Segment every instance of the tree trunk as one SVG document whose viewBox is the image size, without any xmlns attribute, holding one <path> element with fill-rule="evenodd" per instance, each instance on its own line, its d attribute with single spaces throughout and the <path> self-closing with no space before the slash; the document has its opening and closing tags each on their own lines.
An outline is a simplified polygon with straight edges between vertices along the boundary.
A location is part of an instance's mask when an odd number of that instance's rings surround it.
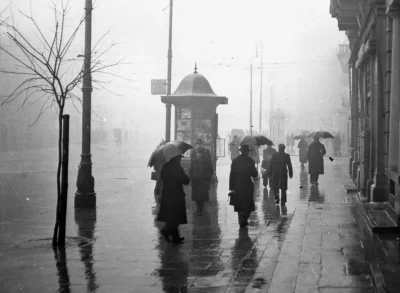
<svg viewBox="0 0 400 293">
<path fill-rule="evenodd" d="M 57 194 L 56 215 L 56 220 L 54 229 L 53 234 L 53 239 L 52 241 L 53 245 L 57 245 L 57 240 L 59 224 L 59 218 L 60 200 L 61 192 L 60 183 L 61 179 L 60 176 L 61 172 L 62 152 L 62 120 L 63 112 L 61 108 L 58 116 L 59 128 L 58 149 L 58 163 L 56 179 L 57 181 Z"/>
<path fill-rule="evenodd" d="M 61 190 L 60 202 L 59 209 L 59 227 L 58 242 L 58 246 L 65 246 L 66 224 L 67 201 L 68 193 L 68 175 L 69 141 L 69 115 L 63 115 L 63 136 L 62 143 L 63 141 L 62 157 Z"/>
</svg>

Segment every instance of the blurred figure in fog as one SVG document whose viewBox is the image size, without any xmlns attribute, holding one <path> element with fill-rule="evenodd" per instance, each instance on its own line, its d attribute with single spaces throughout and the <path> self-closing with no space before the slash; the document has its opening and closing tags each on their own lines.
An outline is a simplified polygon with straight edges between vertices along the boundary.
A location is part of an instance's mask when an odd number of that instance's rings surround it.
<svg viewBox="0 0 400 293">
<path fill-rule="evenodd" d="M 290 152 L 293 153 L 294 151 L 294 143 L 295 145 L 294 137 L 295 137 L 293 133 L 291 133 L 290 138 Z"/>
<path fill-rule="evenodd" d="M 240 154 L 239 151 L 239 146 L 240 140 L 238 136 L 236 135 L 234 135 L 232 140 L 230 144 L 229 145 L 229 149 L 231 153 L 231 160 L 234 160 Z"/>
<path fill-rule="evenodd" d="M 274 193 L 276 204 L 282 203 L 280 204 L 283 206 L 286 204 L 287 196 L 286 192 L 288 188 L 288 172 L 291 179 L 293 176 L 293 172 L 291 160 L 289 154 L 285 153 L 285 148 L 286 148 L 284 144 L 279 144 L 278 148 L 278 152 L 274 154 L 271 160 L 269 168 L 269 173 L 271 177 L 271 188 Z M 281 199 L 280 201 L 279 194 L 279 188 L 281 191 Z"/>
<path fill-rule="evenodd" d="M 249 157 L 250 149 L 248 145 L 242 145 L 239 150 L 240 150 L 241 154 L 236 158 L 232 161 L 230 174 L 229 181 L 229 190 L 234 191 L 233 201 L 234 211 L 238 213 L 238 218 L 239 224 L 241 228 L 248 226 L 248 219 L 252 211 L 255 211 L 255 205 L 253 196 L 254 194 L 254 185 L 252 179 L 250 179 L 259 176 L 253 159 Z"/>
<path fill-rule="evenodd" d="M 122 132 L 120 128 L 115 128 L 113 131 L 114 136 L 114 140 L 119 147 L 122 143 Z"/>
<path fill-rule="evenodd" d="M 269 171 L 269 165 L 273 155 L 277 152 L 271 145 L 269 145 L 264 149 L 263 154 L 263 159 L 261 167 L 264 169 L 264 172 L 262 176 L 263 180 L 263 186 L 266 188 L 268 185 L 269 178 L 270 180 L 268 169 Z"/>
<path fill-rule="evenodd" d="M 323 157 L 326 153 L 326 151 L 325 146 L 320 142 L 320 138 L 317 134 L 314 138 L 314 142 L 311 143 L 308 149 L 307 155 L 307 159 L 309 163 L 309 168 L 310 180 L 311 184 L 319 185 L 318 184 L 318 179 L 320 174 L 324 174 L 324 166 Z"/>
<path fill-rule="evenodd" d="M 307 163 L 307 153 L 309 144 L 307 142 L 303 136 L 298 143 L 299 153 L 299 159 L 301 164 L 301 168 L 304 168 L 304 164 Z"/>
<path fill-rule="evenodd" d="M 166 222 L 165 228 L 160 231 L 167 242 L 170 242 L 170 235 L 172 238 L 172 243 L 181 243 L 184 239 L 184 237 L 180 237 L 178 227 L 182 224 L 187 224 L 187 220 L 185 198 L 185 194 L 183 189 L 183 185 L 187 185 L 191 182 L 189 178 L 185 173 L 181 165 L 181 160 L 182 156 L 178 155 L 169 160 L 168 162 L 163 165 L 160 176 L 163 183 L 160 202 L 160 206 L 157 218 L 157 221 Z"/>
<path fill-rule="evenodd" d="M 213 166 L 211 159 L 211 155 L 209 150 L 203 146 L 203 139 L 197 138 L 195 142 L 196 146 L 191 153 L 191 160 L 189 170 L 189 176 L 191 180 L 192 186 L 192 200 L 197 203 L 197 209 L 196 214 L 200 216 L 203 214 L 203 210 L 204 202 L 209 201 L 209 196 L 210 182 L 214 173 Z"/>
<path fill-rule="evenodd" d="M 333 144 L 334 152 L 334 156 L 341 156 L 341 139 L 340 132 L 338 132 L 338 134 L 337 132 L 335 136 L 334 134 Z"/>
</svg>

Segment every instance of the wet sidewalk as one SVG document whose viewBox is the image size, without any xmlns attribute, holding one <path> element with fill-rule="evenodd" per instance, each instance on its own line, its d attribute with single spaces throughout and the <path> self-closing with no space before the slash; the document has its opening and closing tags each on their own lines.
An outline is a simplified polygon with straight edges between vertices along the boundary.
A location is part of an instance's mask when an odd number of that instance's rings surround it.
<svg viewBox="0 0 400 293">
<path fill-rule="evenodd" d="M 93 169 L 96 180 L 97 210 L 73 210 L 75 171 L 71 172 L 70 177 L 67 226 L 68 243 L 65 249 L 53 251 L 50 241 L 55 215 L 54 209 L 55 203 L 52 172 L 36 172 L 1 174 L 2 186 L 0 198 L 0 292 L 236 292 L 358 292 L 373 292 L 387 284 L 379 283 L 375 268 L 387 268 L 383 274 L 387 276 L 398 266 L 399 256 L 394 247 L 395 239 L 382 240 L 372 236 L 365 228 L 359 217 L 359 204 L 356 194 L 347 194 L 343 184 L 348 181 L 346 158 L 338 158 L 334 162 L 326 161 L 326 174 L 322 176 L 318 187 L 308 186 L 307 169 L 300 170 L 297 157 L 293 155 L 294 169 L 294 178 L 290 180 L 287 207 L 276 206 L 271 195 L 256 181 L 256 211 L 252 214 L 249 229 L 239 229 L 236 214 L 227 202 L 229 166 L 229 160 L 218 161 L 219 182 L 212 190 L 203 216 L 196 216 L 194 203 L 190 199 L 190 187 L 186 189 L 187 214 L 189 224 L 181 226 L 181 233 L 185 238 L 184 245 L 167 244 L 159 234 L 154 218 L 157 209 L 153 194 L 154 183 L 149 180 L 150 169 L 144 167 L 146 162 L 136 162 L 136 166 L 130 166 Z"/>
</svg>

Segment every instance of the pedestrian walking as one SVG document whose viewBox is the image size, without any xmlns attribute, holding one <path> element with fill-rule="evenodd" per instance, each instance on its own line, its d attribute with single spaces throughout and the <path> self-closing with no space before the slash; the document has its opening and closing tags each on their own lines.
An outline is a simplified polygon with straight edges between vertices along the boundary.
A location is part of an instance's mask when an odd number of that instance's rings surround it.
<svg viewBox="0 0 400 293">
<path fill-rule="evenodd" d="M 159 212 L 156 220 L 166 223 L 165 227 L 160 231 L 167 242 L 171 242 L 170 237 L 171 235 L 173 243 L 180 243 L 185 239 L 179 235 L 179 225 L 183 224 L 187 224 L 187 220 L 185 198 L 185 194 L 183 189 L 183 185 L 188 185 L 190 181 L 189 177 L 185 173 L 180 163 L 182 155 L 179 155 L 172 158 L 166 163 L 163 166 L 161 171 L 162 189 Z"/>
<path fill-rule="evenodd" d="M 239 150 L 242 153 L 232 161 L 229 182 L 229 189 L 234 192 L 232 203 L 234 207 L 234 211 L 238 213 L 238 220 L 241 228 L 248 226 L 248 219 L 252 211 L 256 210 L 253 197 L 254 193 L 254 185 L 251 177 L 255 178 L 258 176 L 258 172 L 255 167 L 255 163 L 253 159 L 249 157 L 250 149 L 248 145 L 242 145 Z"/>
<path fill-rule="evenodd" d="M 189 170 L 189 176 L 191 181 L 192 189 L 192 200 L 196 202 L 197 206 L 196 214 L 200 217 L 203 213 L 204 202 L 209 201 L 209 196 L 210 182 L 214 172 L 211 157 L 210 151 L 205 147 L 202 139 L 198 138 L 195 143 L 196 147 L 192 150 L 191 155 L 191 160 Z"/>
<path fill-rule="evenodd" d="M 268 169 L 269 171 L 269 165 L 273 155 L 277 152 L 272 146 L 273 145 L 268 145 L 267 148 L 264 149 L 263 154 L 263 159 L 261 167 L 265 170 L 264 171 L 262 175 L 263 181 L 263 186 L 266 188 L 270 179 Z"/>
<path fill-rule="evenodd" d="M 278 148 L 278 152 L 274 154 L 271 160 L 269 168 L 269 173 L 271 177 L 271 189 L 273 190 L 276 204 L 282 203 L 280 204 L 283 206 L 286 204 L 287 196 L 286 192 L 288 188 L 288 172 L 291 179 L 293 176 L 293 171 L 292 166 L 291 159 L 289 154 L 285 153 L 286 146 L 283 144 L 279 144 Z M 279 194 L 279 188 L 281 191 L 281 199 L 280 201 Z"/>
<path fill-rule="evenodd" d="M 307 155 L 307 159 L 309 163 L 309 168 L 310 180 L 311 184 L 313 184 L 318 185 L 318 181 L 319 177 L 320 174 L 324 174 L 324 166 L 323 157 L 326 153 L 326 151 L 325 146 L 320 142 L 320 138 L 318 135 L 314 135 L 314 140 L 310 145 L 308 149 Z"/>
<path fill-rule="evenodd" d="M 307 163 L 307 153 L 309 144 L 307 142 L 303 136 L 298 143 L 299 153 L 299 159 L 301 164 L 301 168 L 304 168 L 304 164 Z"/>
<path fill-rule="evenodd" d="M 238 136 L 236 135 L 234 135 L 232 141 L 229 145 L 229 149 L 231 153 L 231 160 L 234 160 L 240 154 L 239 151 L 239 146 L 240 140 Z"/>
<path fill-rule="evenodd" d="M 336 156 L 340 156 L 341 154 L 341 150 L 340 152 L 341 146 L 341 139 L 339 131 L 334 137 L 333 141 L 334 155 Z"/>
<path fill-rule="evenodd" d="M 290 138 L 290 152 L 292 153 L 294 152 L 294 148 L 295 142 L 294 137 L 295 137 L 293 133 L 291 133 Z"/>
</svg>

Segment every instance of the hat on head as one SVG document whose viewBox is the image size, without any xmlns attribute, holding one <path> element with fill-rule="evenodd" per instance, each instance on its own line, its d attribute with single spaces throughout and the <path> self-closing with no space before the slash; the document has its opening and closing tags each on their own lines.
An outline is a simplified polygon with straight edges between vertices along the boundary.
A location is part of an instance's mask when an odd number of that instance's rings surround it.
<svg viewBox="0 0 400 293">
<path fill-rule="evenodd" d="M 250 151 L 250 149 L 249 145 L 241 145 L 239 149 L 241 151 Z"/>
<path fill-rule="evenodd" d="M 283 144 L 279 144 L 278 148 L 280 149 L 278 150 L 283 150 L 287 147 Z"/>
</svg>

